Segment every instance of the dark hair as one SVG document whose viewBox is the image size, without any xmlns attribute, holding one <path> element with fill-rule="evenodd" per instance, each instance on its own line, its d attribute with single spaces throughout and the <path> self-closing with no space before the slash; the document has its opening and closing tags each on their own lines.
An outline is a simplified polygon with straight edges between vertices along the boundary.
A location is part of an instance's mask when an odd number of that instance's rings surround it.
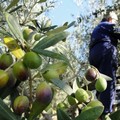
<svg viewBox="0 0 120 120">
<path fill-rule="evenodd" d="M 103 22 L 107 21 L 107 18 L 104 18 L 100 21 Z"/>
</svg>

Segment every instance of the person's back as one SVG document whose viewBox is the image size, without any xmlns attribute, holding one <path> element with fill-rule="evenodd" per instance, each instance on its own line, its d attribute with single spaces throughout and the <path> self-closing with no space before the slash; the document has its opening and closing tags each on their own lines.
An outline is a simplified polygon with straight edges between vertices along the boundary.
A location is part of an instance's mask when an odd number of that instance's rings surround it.
<svg viewBox="0 0 120 120">
<path fill-rule="evenodd" d="M 91 36 L 90 47 L 91 48 L 98 43 L 103 42 L 109 42 L 115 46 L 117 46 L 117 39 L 114 35 L 113 32 L 114 34 L 114 28 L 115 24 L 105 21 L 106 22 L 99 22 L 101 23 L 97 26 L 95 28 L 93 31 Z"/>
</svg>

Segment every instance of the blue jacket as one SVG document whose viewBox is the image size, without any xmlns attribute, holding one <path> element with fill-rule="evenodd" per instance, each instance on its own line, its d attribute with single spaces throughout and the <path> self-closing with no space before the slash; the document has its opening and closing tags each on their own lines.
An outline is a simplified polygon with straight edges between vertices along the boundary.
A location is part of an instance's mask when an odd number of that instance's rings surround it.
<svg viewBox="0 0 120 120">
<path fill-rule="evenodd" d="M 90 45 L 90 49 L 96 45 L 98 43 L 106 41 L 107 42 L 108 41 L 109 42 L 116 47 L 118 42 L 118 39 L 120 39 L 120 29 L 118 28 L 116 28 L 115 24 L 110 23 L 110 22 L 105 21 L 103 22 L 102 22 L 96 26 L 92 33 L 91 38 Z"/>
</svg>

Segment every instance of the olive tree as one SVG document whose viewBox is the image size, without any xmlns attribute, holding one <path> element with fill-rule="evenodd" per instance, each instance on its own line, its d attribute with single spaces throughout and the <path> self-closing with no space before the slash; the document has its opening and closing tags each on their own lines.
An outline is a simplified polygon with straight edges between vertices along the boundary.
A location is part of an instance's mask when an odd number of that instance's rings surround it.
<svg viewBox="0 0 120 120">
<path fill-rule="evenodd" d="M 0 38 L 1 42 L 0 73 L 0 113 L 1 119 L 8 120 L 42 120 L 46 119 L 50 120 L 54 119 L 63 120 L 65 119 L 70 120 L 77 120 L 96 119 L 102 114 L 104 106 L 102 105 L 100 101 L 96 101 L 93 94 L 88 88 L 89 83 L 93 83 L 88 78 L 92 78 L 93 81 L 97 81 L 97 74 L 99 77 L 99 71 L 95 68 L 88 69 L 93 71 L 92 76 L 86 68 L 89 68 L 89 64 L 87 60 L 89 32 L 90 32 L 93 26 L 88 24 L 90 15 L 83 16 L 74 21 L 70 23 L 66 22 L 62 26 L 53 25 L 51 20 L 47 17 L 45 13 L 52 9 L 56 6 L 57 2 L 58 1 L 50 0 L 1 0 L 0 9 Z M 73 26 L 75 31 L 71 35 L 68 29 Z M 90 22 L 95 24 L 92 17 Z M 97 113 L 93 113 L 94 110 Z"/>
<path fill-rule="evenodd" d="M 51 109 L 51 113 L 49 116 L 49 108 L 53 107 L 55 102 L 51 103 L 53 98 L 59 87 L 62 87 L 62 85 L 67 85 L 64 82 L 60 83 L 62 78 L 62 75 L 65 71 L 67 66 L 72 68 L 67 57 L 63 54 L 59 52 L 55 51 L 54 47 L 58 42 L 63 43 L 69 34 L 66 30 L 73 24 L 63 24 L 63 26 L 52 25 L 52 22 L 44 13 L 49 11 L 50 9 L 54 8 L 56 1 L 38 0 L 32 0 L 34 1 L 26 0 L 10 0 L 6 1 L 2 0 L 0 6 L 0 29 L 1 51 L 1 74 L 0 101 L 1 119 L 7 119 L 11 120 L 26 119 L 32 120 L 33 119 L 48 119 L 52 119 L 53 109 Z M 53 81 L 53 85 L 51 79 L 59 79 Z M 63 90 L 67 91 L 64 87 Z M 8 81 L 12 81 L 9 84 Z M 41 93 L 38 91 L 43 91 Z M 43 103 L 41 101 L 42 99 Z"/>
</svg>

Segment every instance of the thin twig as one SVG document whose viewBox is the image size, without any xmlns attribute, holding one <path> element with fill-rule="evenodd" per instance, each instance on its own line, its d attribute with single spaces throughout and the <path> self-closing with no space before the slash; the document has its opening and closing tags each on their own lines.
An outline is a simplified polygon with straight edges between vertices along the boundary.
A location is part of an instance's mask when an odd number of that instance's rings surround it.
<svg viewBox="0 0 120 120">
<path fill-rule="evenodd" d="M 30 97 L 29 95 L 30 99 L 30 103 L 32 103 L 32 79 L 31 74 L 30 72 L 29 81 L 29 87 Z"/>
</svg>

